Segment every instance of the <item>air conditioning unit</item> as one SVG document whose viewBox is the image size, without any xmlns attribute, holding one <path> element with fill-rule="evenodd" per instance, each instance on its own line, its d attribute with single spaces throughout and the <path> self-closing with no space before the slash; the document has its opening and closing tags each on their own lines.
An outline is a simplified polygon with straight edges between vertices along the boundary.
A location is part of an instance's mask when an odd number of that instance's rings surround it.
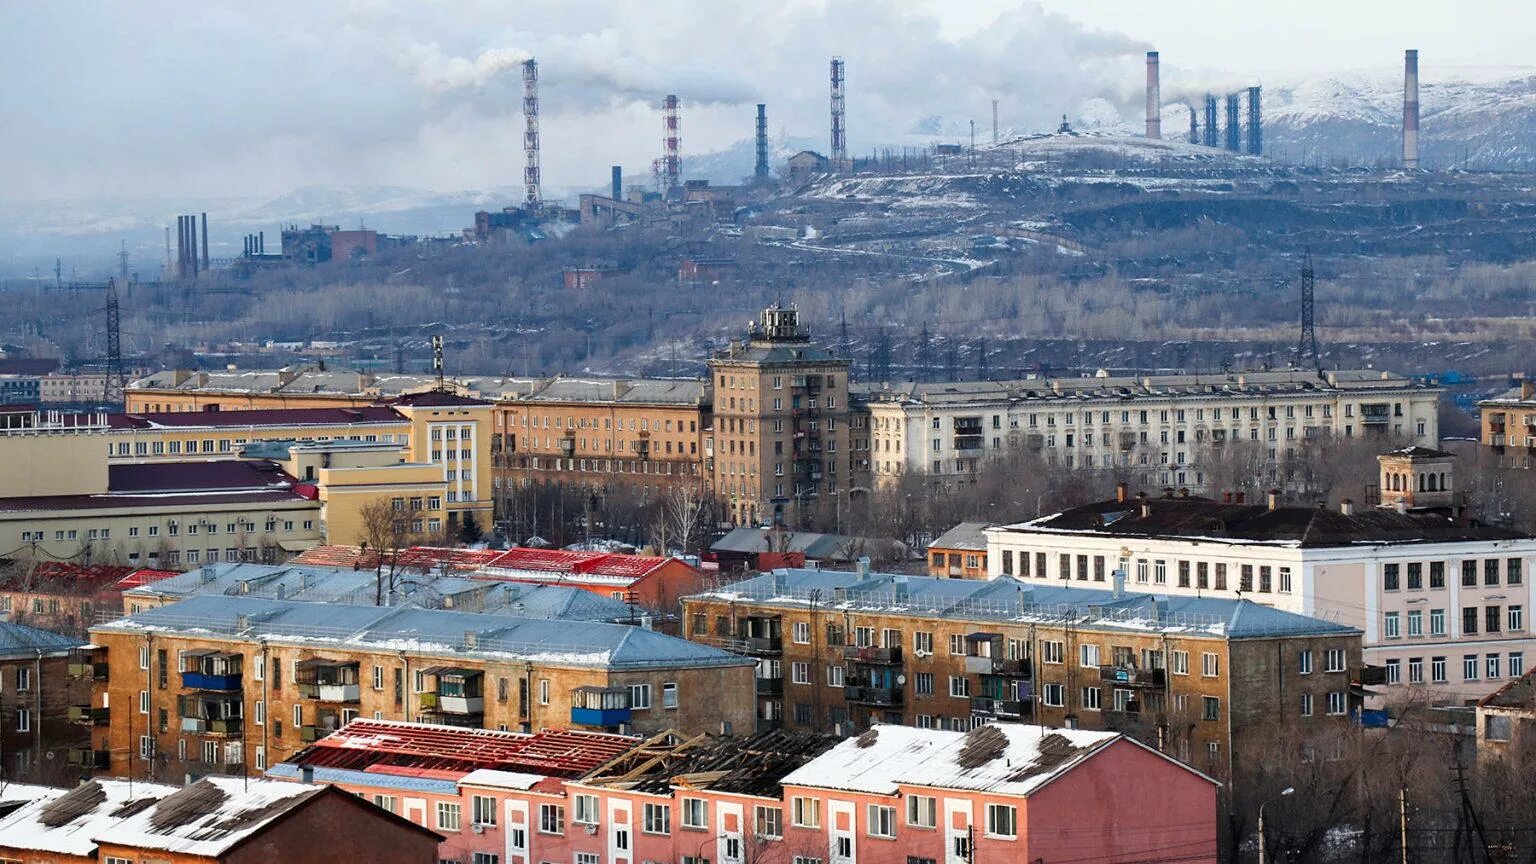
<svg viewBox="0 0 1536 864">
<path fill-rule="evenodd" d="M 596 824 L 586 824 L 584 827 L 585 833 L 590 836 L 596 835 L 598 827 Z"/>
<path fill-rule="evenodd" d="M 921 650 L 914 651 L 914 656 L 920 659 L 925 658 L 931 656 L 931 652 Z"/>
</svg>

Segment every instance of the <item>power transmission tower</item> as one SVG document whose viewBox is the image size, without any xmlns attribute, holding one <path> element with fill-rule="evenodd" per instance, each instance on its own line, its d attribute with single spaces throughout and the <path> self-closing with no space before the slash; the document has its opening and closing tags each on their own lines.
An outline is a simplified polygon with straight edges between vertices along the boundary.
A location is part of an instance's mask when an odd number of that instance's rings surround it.
<svg viewBox="0 0 1536 864">
<path fill-rule="evenodd" d="M 1297 352 L 1297 366 L 1308 365 L 1315 370 L 1321 371 L 1320 353 L 1315 332 L 1314 317 L 1315 308 L 1314 273 L 1310 250 L 1306 250 L 1301 275 L 1301 295 L 1300 336 Z"/>
<path fill-rule="evenodd" d="M 115 281 L 109 279 L 106 290 L 106 308 L 107 365 L 104 397 L 106 402 L 115 404 L 124 402 L 125 377 L 120 339 L 120 313 Z"/>
</svg>

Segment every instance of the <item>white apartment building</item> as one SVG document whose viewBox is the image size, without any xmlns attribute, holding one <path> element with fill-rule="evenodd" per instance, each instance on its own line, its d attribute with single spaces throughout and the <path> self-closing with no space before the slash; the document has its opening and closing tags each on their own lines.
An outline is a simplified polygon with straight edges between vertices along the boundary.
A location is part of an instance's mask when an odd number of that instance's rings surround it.
<svg viewBox="0 0 1536 864">
<path fill-rule="evenodd" d="M 1280 462 L 1309 438 L 1329 433 L 1343 437 L 1408 436 L 1419 446 L 1438 447 L 1437 403 L 1440 390 L 1391 373 L 1374 370 L 1344 370 L 1319 373 L 1308 370 L 1110 378 L 1103 370 L 1094 377 L 890 385 L 862 393 L 870 418 L 870 467 L 875 485 L 888 485 L 908 473 L 962 479 L 977 473 L 987 457 L 1015 447 L 1035 451 L 1064 466 L 1076 468 L 1132 468 L 1149 483 L 1201 488 L 1205 481 L 1198 464 L 1202 448 L 1239 440 L 1260 443 L 1271 462 Z"/>
<path fill-rule="evenodd" d="M 1528 620 L 1535 601 L 1530 578 L 1536 562 L 1536 537 L 1455 517 L 1449 453 L 1411 448 L 1381 457 L 1384 507 L 1357 508 L 1348 501 L 1331 508 L 1282 505 L 1273 496 L 1262 502 L 1181 497 L 1130 497 L 1123 486 L 1116 498 L 1018 524 L 988 528 L 988 573 L 1042 580 L 1114 584 L 1118 569 L 1130 591 L 1245 598 L 1281 609 L 1357 627 L 1364 631 L 1364 659 L 1381 670 L 1376 691 L 1388 704 L 1413 690 L 1437 704 L 1461 704 L 1486 696 L 1536 663 L 1536 640 Z"/>
</svg>

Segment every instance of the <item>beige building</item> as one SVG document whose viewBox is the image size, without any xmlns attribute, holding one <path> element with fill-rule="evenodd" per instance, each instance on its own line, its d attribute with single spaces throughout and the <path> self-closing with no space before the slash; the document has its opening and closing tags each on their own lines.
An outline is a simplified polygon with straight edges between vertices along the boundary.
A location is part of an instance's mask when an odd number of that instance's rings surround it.
<svg viewBox="0 0 1536 864">
<path fill-rule="evenodd" d="M 1495 398 L 1479 402 L 1480 416 L 1480 442 L 1500 456 L 1500 464 L 1515 468 L 1529 468 L 1536 464 L 1536 381 L 1523 381 L 1519 386 Z"/>
<path fill-rule="evenodd" d="M 830 523 L 855 489 L 851 465 L 848 381 L 849 362 L 813 344 L 795 309 L 766 309 L 744 339 L 708 360 L 713 389 L 714 436 L 711 474 L 716 495 L 725 502 L 730 519 L 737 524 L 781 523 L 799 527 L 818 515 Z"/>
<path fill-rule="evenodd" d="M 888 487 L 910 473 L 951 480 L 973 480 L 989 457 L 1011 450 L 1031 451 L 1065 467 L 1120 470 L 1136 474 L 1147 484 L 1203 488 L 1205 481 L 1199 463 L 1203 450 L 1241 441 L 1261 447 L 1270 464 L 1279 464 L 1316 436 L 1405 438 L 1425 447 L 1439 446 L 1437 411 L 1439 390 L 1387 372 L 1349 369 L 1318 374 L 1303 369 L 1268 372 L 1124 377 L 1041 378 L 1006 381 L 903 384 L 860 392 L 869 413 L 870 465 L 875 484 Z"/>
<path fill-rule="evenodd" d="M 110 773 L 180 781 L 233 766 L 257 774 L 359 716 L 509 731 L 564 728 L 651 734 L 672 730 L 688 735 L 751 730 L 753 660 L 630 625 L 400 607 L 348 605 L 222 596 L 196 596 L 91 629 L 91 639 L 111 673 L 81 713 L 100 718 L 98 730 L 111 754 Z"/>
</svg>

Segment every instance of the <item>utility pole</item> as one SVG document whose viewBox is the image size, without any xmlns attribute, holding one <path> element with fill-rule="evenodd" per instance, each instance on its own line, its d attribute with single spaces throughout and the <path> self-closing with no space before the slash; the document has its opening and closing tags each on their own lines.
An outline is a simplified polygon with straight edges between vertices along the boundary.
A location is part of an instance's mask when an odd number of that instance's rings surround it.
<svg viewBox="0 0 1536 864">
<path fill-rule="evenodd" d="M 1399 795 L 1400 837 L 1401 855 L 1400 864 L 1408 864 L 1407 806 L 1406 801 L 1406 787 L 1401 787 Z"/>
</svg>

